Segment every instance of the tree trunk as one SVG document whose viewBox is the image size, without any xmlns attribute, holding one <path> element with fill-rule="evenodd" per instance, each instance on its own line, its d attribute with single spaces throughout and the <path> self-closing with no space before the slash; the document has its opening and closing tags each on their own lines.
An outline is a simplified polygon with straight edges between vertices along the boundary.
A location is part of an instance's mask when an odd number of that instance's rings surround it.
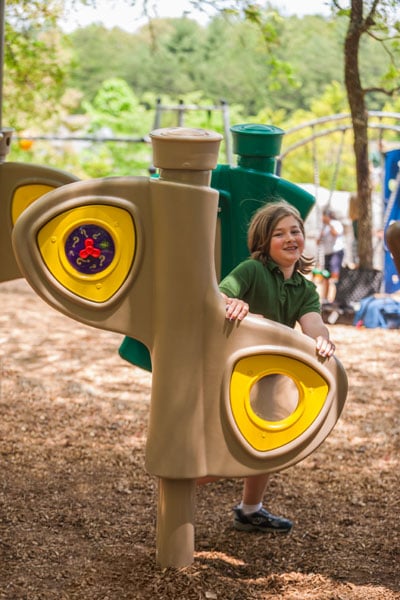
<svg viewBox="0 0 400 600">
<path fill-rule="evenodd" d="M 360 268 L 372 268 L 373 264 L 372 235 L 372 213 L 371 190 L 368 149 L 368 113 L 360 78 L 359 63 L 358 55 L 361 35 L 365 32 L 366 23 L 363 19 L 363 0 L 351 0 L 351 15 L 345 41 L 345 82 L 352 120 L 354 139 L 354 148 L 356 168 L 357 192 L 359 203 L 358 236 L 358 252 Z"/>
</svg>

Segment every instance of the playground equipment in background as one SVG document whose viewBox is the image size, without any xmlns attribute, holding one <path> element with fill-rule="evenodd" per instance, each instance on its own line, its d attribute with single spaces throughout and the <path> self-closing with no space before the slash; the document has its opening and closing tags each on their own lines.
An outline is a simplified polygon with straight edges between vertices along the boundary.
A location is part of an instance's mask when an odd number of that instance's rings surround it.
<svg viewBox="0 0 400 600">
<path fill-rule="evenodd" d="M 384 229 L 385 239 L 389 242 L 394 245 L 395 252 L 393 252 L 389 246 L 385 247 L 384 258 L 384 276 L 385 292 L 392 293 L 400 290 L 400 274 L 395 256 L 396 250 L 396 227 L 395 225 L 389 233 L 389 229 L 392 223 L 400 220 L 400 149 L 395 149 L 384 154 L 385 169 L 384 186 L 383 192 L 384 198 Z"/>
<path fill-rule="evenodd" d="M 247 228 L 253 214 L 261 205 L 276 198 L 283 198 L 296 207 L 304 220 L 313 207 L 315 200 L 311 194 L 300 187 L 276 175 L 277 158 L 280 152 L 284 131 L 271 125 L 257 124 L 239 124 L 231 127 L 234 153 L 239 157 L 237 166 L 218 164 L 211 174 L 211 187 L 218 191 L 219 196 L 215 251 L 217 278 L 223 278 L 240 262 L 248 257 L 247 238 Z M 126 337 L 120 346 L 119 355 L 129 362 L 144 369 L 151 371 L 151 358 L 149 349 L 138 340 Z"/>
<path fill-rule="evenodd" d="M 396 299 L 395 295 L 387 294 L 370 294 L 361 301 L 359 309 L 354 317 L 354 324 L 359 327 L 363 326 L 373 328 L 377 327 L 393 329 L 400 329 L 400 302 Z M 390 253 L 390 265 L 394 264 L 397 271 L 397 276 L 400 276 L 400 221 L 393 221 L 386 227 L 385 238 L 388 253 Z M 394 194 L 398 193 L 394 186 L 393 188 Z M 394 282 L 394 273 L 391 278 L 391 282 Z M 392 215 L 394 211 L 390 211 Z"/>
<path fill-rule="evenodd" d="M 314 341 L 290 328 L 265 319 L 249 317 L 242 322 L 228 323 L 225 317 L 225 304 L 218 290 L 215 251 L 219 192 L 209 186 L 216 163 L 221 136 L 211 131 L 175 128 L 151 132 L 154 162 L 161 172 L 159 178 L 119 177 L 71 183 L 46 194 L 27 207 L 18 218 L 13 229 L 13 245 L 20 269 L 35 291 L 54 308 L 80 322 L 135 338 L 151 351 L 153 371 L 148 435 L 146 446 L 146 469 L 159 478 L 157 530 L 157 561 L 161 567 L 183 567 L 193 562 L 195 497 L 196 479 L 207 476 L 236 477 L 278 471 L 301 461 L 323 442 L 341 415 L 347 392 L 347 377 L 337 358 L 323 362 L 316 357 Z M 258 178 L 276 186 L 282 183 L 257 173 Z"/>
<path fill-rule="evenodd" d="M 336 184 L 343 160 L 343 154 L 346 132 L 352 130 L 353 126 L 350 113 L 341 113 L 310 120 L 292 128 L 287 129 L 285 134 L 286 146 L 284 151 L 279 155 L 277 173 L 281 173 L 281 165 L 285 164 L 287 157 L 300 148 L 309 145 L 314 169 L 314 190 L 310 187 L 316 198 L 316 209 L 315 213 L 318 222 L 321 218 L 323 207 L 330 205 L 334 198 Z M 384 173 L 382 196 L 378 203 L 377 198 L 373 199 L 371 216 L 373 229 L 382 230 L 382 208 L 384 212 L 384 230 L 391 221 L 400 218 L 400 191 L 398 171 L 398 162 L 400 158 L 400 150 L 383 151 L 385 144 L 384 132 L 394 132 L 398 135 L 400 131 L 400 112 L 368 111 L 368 121 L 369 141 L 372 151 L 370 156 L 371 166 Z M 397 273 L 389 252 L 385 247 L 381 258 L 381 241 L 378 235 L 374 249 L 375 259 L 374 263 L 382 271 L 385 293 L 391 293 L 400 289 L 400 279 Z M 320 186 L 320 170 L 324 163 L 324 153 L 319 152 L 317 141 L 329 136 L 332 140 L 332 153 L 336 145 L 336 159 L 332 163 L 333 173 L 329 187 L 329 194 L 321 207 Z M 336 144 L 334 139 L 335 133 L 338 139 Z M 350 143 L 351 139 L 347 138 L 346 144 Z M 397 193 L 395 188 L 397 178 Z M 391 214 L 393 208 L 395 215 Z M 299 135 L 303 131 L 305 135 Z"/>
<path fill-rule="evenodd" d="M 400 220 L 398 220 L 390 223 L 386 229 L 385 238 L 388 249 L 392 256 L 398 275 L 400 276 Z"/>
</svg>

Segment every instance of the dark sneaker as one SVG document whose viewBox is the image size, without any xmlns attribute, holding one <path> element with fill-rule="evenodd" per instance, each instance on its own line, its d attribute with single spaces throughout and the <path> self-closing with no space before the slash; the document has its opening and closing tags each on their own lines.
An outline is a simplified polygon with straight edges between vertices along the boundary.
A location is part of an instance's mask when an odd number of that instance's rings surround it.
<svg viewBox="0 0 400 600">
<path fill-rule="evenodd" d="M 263 508 L 256 512 L 246 515 L 243 512 L 238 506 L 233 509 L 234 513 L 235 511 L 234 524 L 235 529 L 242 531 L 255 531 L 268 532 L 287 533 L 291 530 L 293 523 L 289 520 L 285 518 L 272 515 Z"/>
</svg>

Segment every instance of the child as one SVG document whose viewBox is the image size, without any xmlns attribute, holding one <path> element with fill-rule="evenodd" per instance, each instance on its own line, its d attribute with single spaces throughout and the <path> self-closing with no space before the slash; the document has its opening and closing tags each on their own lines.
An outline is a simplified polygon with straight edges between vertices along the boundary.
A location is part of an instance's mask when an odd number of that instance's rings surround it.
<svg viewBox="0 0 400 600">
<path fill-rule="evenodd" d="M 304 226 L 300 215 L 296 208 L 284 201 L 277 201 L 264 206 L 255 213 L 250 223 L 248 234 L 248 246 L 251 257 L 239 264 L 220 284 L 219 288 L 226 301 L 226 318 L 230 320 L 242 320 L 248 313 L 256 313 L 260 316 L 279 322 L 293 328 L 298 321 L 303 333 L 315 339 L 316 343 L 316 352 L 323 358 L 329 358 L 334 354 L 335 346 L 329 339 L 329 332 L 320 315 L 320 300 L 315 285 L 302 275 L 312 271 L 313 260 L 303 255 L 305 240 Z M 235 509 L 234 526 L 237 530 L 288 533 L 292 526 L 292 522 L 285 518 L 272 515 L 261 506 L 269 475 L 261 474 L 245 478 L 241 503 Z"/>
<path fill-rule="evenodd" d="M 322 289 L 322 302 L 329 302 L 330 298 L 330 282 L 337 283 L 339 277 L 344 255 L 345 240 L 344 235 L 344 228 L 341 222 L 335 218 L 335 214 L 328 208 L 323 211 L 322 221 L 323 225 L 317 244 L 322 246 L 324 257 L 324 269 L 330 273 L 330 277 L 324 277 Z"/>
</svg>

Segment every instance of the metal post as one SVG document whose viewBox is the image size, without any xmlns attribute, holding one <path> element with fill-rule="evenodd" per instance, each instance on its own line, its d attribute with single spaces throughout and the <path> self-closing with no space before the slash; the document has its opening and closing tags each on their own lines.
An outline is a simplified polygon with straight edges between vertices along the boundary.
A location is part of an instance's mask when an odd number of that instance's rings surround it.
<svg viewBox="0 0 400 600">
<path fill-rule="evenodd" d="M 184 123 L 184 115 L 185 109 L 184 102 L 181 98 L 181 100 L 179 100 L 178 115 L 178 127 L 183 127 Z"/>
<path fill-rule="evenodd" d="M 229 107 L 226 101 L 222 100 L 221 101 L 223 119 L 224 133 L 224 137 L 226 157 L 227 163 L 233 167 L 233 157 L 231 143 L 230 130 L 230 126 Z"/>
<path fill-rule="evenodd" d="M 157 98 L 156 104 L 155 117 L 153 129 L 157 129 L 161 128 L 161 117 L 162 109 L 161 102 L 161 98 Z"/>
</svg>

